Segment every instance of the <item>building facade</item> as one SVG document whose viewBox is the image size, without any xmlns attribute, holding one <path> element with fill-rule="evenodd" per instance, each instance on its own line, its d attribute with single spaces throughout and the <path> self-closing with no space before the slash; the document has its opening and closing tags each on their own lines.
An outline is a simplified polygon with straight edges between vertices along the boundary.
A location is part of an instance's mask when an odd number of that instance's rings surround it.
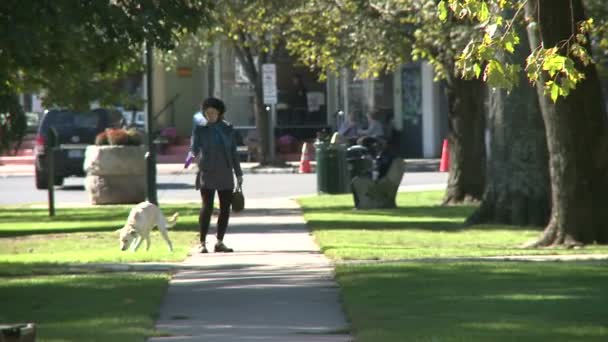
<svg viewBox="0 0 608 342">
<path fill-rule="evenodd" d="M 357 79 L 352 72 L 344 71 L 339 75 L 328 75 L 325 81 L 319 81 L 317 76 L 306 67 L 297 63 L 288 54 L 276 57 L 277 83 L 277 97 L 275 127 L 274 132 L 277 139 L 288 135 L 300 141 L 315 139 L 316 132 L 324 129 L 333 132 L 345 113 L 354 113 L 362 125 L 366 124 L 366 113 L 378 109 L 393 126 L 400 155 L 409 158 L 434 158 L 440 156 L 442 143 L 447 131 L 447 112 L 441 84 L 433 80 L 434 76 L 432 68 L 427 63 L 404 64 L 397 70 L 374 79 Z M 227 106 L 226 118 L 242 131 L 251 131 L 255 129 L 253 88 L 229 44 L 216 43 L 209 53 L 208 64 L 198 67 L 192 62 L 184 61 L 179 63 L 175 69 L 167 71 L 160 64 L 154 67 L 154 109 L 160 127 L 171 126 L 176 128 L 179 136 L 190 136 L 193 114 L 199 110 L 201 101 L 209 95 L 223 99 Z"/>
</svg>

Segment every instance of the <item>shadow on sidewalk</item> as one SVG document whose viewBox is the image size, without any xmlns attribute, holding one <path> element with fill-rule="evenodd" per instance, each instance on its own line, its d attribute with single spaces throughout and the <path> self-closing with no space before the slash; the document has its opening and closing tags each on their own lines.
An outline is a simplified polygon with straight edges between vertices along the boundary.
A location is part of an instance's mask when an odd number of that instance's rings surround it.
<svg viewBox="0 0 608 342">
<path fill-rule="evenodd" d="M 301 233 L 311 231 L 302 223 L 254 223 L 256 224 L 235 222 L 231 221 L 228 228 L 227 235 L 234 234 L 252 234 L 271 233 L 275 234 L 284 233 Z M 208 234 L 216 234 L 215 222 L 212 221 Z"/>
<path fill-rule="evenodd" d="M 234 212 L 231 213 L 231 218 L 236 217 L 234 218 L 261 217 L 265 217 L 269 216 L 276 217 L 295 216 L 302 217 L 302 211 L 298 208 L 253 208 L 251 209 L 245 209 L 244 211 L 236 213 Z"/>
</svg>

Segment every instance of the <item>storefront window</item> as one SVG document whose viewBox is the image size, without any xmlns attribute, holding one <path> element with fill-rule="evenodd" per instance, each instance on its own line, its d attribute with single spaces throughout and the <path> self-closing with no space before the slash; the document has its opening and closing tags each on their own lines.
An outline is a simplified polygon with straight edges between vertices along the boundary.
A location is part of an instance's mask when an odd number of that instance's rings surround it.
<svg viewBox="0 0 608 342">
<path fill-rule="evenodd" d="M 364 127 L 367 123 L 366 115 L 372 111 L 377 110 L 383 114 L 382 120 L 388 123 L 393 118 L 393 74 L 385 74 L 375 79 L 360 79 L 354 76 L 354 72 L 345 72 L 344 74 L 347 78 L 347 98 L 345 102 L 348 104 L 346 108 L 349 113 L 353 113 L 359 121 Z"/>
</svg>

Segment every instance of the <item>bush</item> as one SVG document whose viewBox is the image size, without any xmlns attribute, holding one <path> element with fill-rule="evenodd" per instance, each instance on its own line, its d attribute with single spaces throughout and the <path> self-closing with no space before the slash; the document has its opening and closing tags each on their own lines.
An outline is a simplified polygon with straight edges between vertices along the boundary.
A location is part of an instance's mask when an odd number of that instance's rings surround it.
<svg viewBox="0 0 608 342">
<path fill-rule="evenodd" d="M 137 130 L 133 129 L 126 130 L 124 129 L 107 129 L 96 136 L 95 143 L 97 145 L 117 145 L 128 146 L 126 145 L 136 146 L 141 145 L 143 141 L 141 134 Z"/>
</svg>

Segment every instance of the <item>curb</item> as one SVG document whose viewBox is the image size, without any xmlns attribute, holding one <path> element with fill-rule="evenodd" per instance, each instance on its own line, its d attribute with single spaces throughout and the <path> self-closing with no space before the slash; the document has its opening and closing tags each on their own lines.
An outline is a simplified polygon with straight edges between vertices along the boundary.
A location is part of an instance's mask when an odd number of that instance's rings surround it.
<svg viewBox="0 0 608 342">
<path fill-rule="evenodd" d="M 386 260 L 344 260 L 334 261 L 334 265 L 360 265 L 381 264 L 404 263 L 442 263 L 465 262 L 575 262 L 579 263 L 598 262 L 608 262 L 608 254 L 565 254 L 559 255 L 553 254 L 551 255 L 524 255 L 502 256 L 474 257 L 418 258 Z"/>
<path fill-rule="evenodd" d="M 384 264 L 407 263 L 443 263 L 466 262 L 509 262 L 513 263 L 524 262 L 528 263 L 535 262 L 545 262 L 549 263 L 562 262 L 584 263 L 603 262 L 608 262 L 608 254 L 565 254 L 561 255 L 524 255 L 484 257 L 417 258 L 407 259 L 383 260 L 352 260 L 332 261 L 332 265 L 361 265 Z M 79 264 L 69 264 L 62 266 L 58 266 L 56 269 L 66 270 L 69 274 L 77 274 L 95 272 L 161 272 L 209 270 L 214 266 L 200 265 L 194 265 L 186 264 L 183 262 L 153 262 L 147 263 L 143 262 L 133 263 L 101 263 Z M 50 268 L 51 272 L 55 268 Z"/>
</svg>

